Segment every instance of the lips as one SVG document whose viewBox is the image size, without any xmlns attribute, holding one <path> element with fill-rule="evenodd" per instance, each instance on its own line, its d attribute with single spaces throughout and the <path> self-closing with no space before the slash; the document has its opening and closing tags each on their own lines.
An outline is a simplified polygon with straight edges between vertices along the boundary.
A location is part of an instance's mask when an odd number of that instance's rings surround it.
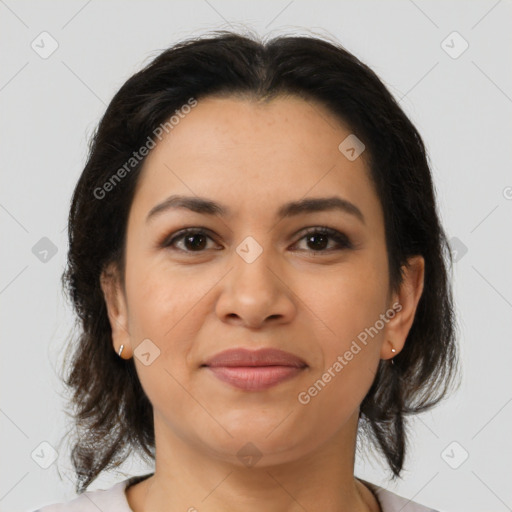
<svg viewBox="0 0 512 512">
<path fill-rule="evenodd" d="M 303 360 L 293 354 L 276 349 L 270 348 L 256 350 L 240 349 L 230 349 L 219 353 L 206 361 L 203 365 L 211 367 L 237 367 L 244 366 L 248 367 L 265 366 L 277 366 L 300 367 L 308 366 Z"/>
<path fill-rule="evenodd" d="M 257 350 L 239 349 L 232 349 L 224 351 L 210 358 L 202 365 L 212 372 L 218 379 L 239 389 L 247 391 L 259 391 L 267 389 L 300 374 L 307 366 L 304 360 L 290 353 L 271 348 Z"/>
</svg>

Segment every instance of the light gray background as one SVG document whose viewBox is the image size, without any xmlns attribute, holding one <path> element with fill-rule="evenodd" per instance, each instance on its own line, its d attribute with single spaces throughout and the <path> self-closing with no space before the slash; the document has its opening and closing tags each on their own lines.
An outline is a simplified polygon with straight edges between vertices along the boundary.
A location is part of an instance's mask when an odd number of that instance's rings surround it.
<svg viewBox="0 0 512 512">
<path fill-rule="evenodd" d="M 430 154 L 443 223 L 460 258 L 455 266 L 454 282 L 464 376 L 460 390 L 435 410 L 411 421 L 411 449 L 402 480 L 395 484 L 388 482 L 385 467 L 375 459 L 357 461 L 356 474 L 412 499 L 446 511 L 512 511 L 511 465 L 512 455 L 511 327 L 512 290 L 510 221 L 512 209 L 511 141 L 512 125 L 512 3 L 508 1 L 301 1 L 245 2 L 210 0 L 183 2 L 102 1 L 32 2 L 0 0 L 0 107 L 2 184 L 0 192 L 0 216 L 2 233 L 0 289 L 2 338 L 0 424 L 1 430 L 0 511 L 26 512 L 44 504 L 74 498 L 67 450 L 62 447 L 58 461 L 44 470 L 30 457 L 34 450 L 44 459 L 49 453 L 44 441 L 56 447 L 69 423 L 63 411 L 64 401 L 57 373 L 73 318 L 59 286 L 66 255 L 66 218 L 71 192 L 85 162 L 88 138 L 111 98 L 125 80 L 160 51 L 180 39 L 212 29 L 249 27 L 261 34 L 310 33 L 334 37 L 376 71 L 392 91 L 423 136 Z M 119 473 L 101 476 L 91 489 L 109 486 L 129 475 L 149 470 L 134 460 Z M 455 60 L 440 45 L 455 30 L 469 43 L 469 48 Z M 30 45 L 45 30 L 58 42 L 58 49 L 45 60 Z M 58 252 L 44 263 L 31 250 L 42 237 L 50 238 Z M 453 52 L 461 48 L 461 41 L 451 38 L 447 42 Z M 449 466 L 459 464 L 466 450 L 470 457 L 456 469 Z M 468 249 L 462 258 L 461 243 Z"/>
</svg>

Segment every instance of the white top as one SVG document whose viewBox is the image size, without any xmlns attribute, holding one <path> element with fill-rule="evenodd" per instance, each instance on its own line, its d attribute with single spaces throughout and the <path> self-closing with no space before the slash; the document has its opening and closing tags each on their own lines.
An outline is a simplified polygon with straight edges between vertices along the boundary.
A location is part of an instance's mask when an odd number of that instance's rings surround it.
<svg viewBox="0 0 512 512">
<path fill-rule="evenodd" d="M 86 491 L 70 501 L 63 503 L 52 504 L 44 506 L 33 512 L 98 512 L 98 510 L 105 512 L 133 512 L 129 505 L 125 492 L 125 488 L 130 485 L 138 482 L 153 474 L 131 477 L 120 482 L 105 490 Z M 373 491 L 380 506 L 383 512 L 439 512 L 431 508 L 419 504 L 409 500 L 379 486 L 358 478 L 362 482 Z"/>
</svg>

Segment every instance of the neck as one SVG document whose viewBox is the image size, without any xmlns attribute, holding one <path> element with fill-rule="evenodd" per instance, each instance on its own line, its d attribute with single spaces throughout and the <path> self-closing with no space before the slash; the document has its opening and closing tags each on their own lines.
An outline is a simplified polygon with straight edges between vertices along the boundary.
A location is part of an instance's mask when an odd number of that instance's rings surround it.
<svg viewBox="0 0 512 512">
<path fill-rule="evenodd" d="M 381 511 L 377 501 L 369 490 L 353 477 L 356 423 L 353 436 L 339 435 L 312 453 L 280 463 L 263 463 L 268 457 L 263 457 L 252 466 L 236 463 L 229 459 L 222 460 L 175 436 L 163 431 L 159 422 L 155 420 L 156 455 L 154 475 L 133 487 L 127 494 L 130 506 L 134 512 L 150 510 L 157 512 L 186 511 L 198 511 L 219 512 L 228 509 L 233 511 L 254 512 L 264 510 L 268 512 L 303 512 L 307 510 L 322 510 L 328 512 L 356 512 Z"/>
</svg>

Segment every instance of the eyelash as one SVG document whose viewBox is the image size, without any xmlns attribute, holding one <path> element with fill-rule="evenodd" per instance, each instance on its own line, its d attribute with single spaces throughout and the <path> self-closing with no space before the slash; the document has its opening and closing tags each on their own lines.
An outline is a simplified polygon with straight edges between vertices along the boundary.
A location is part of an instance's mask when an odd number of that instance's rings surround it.
<svg viewBox="0 0 512 512">
<path fill-rule="evenodd" d="M 317 227 L 309 228 L 298 241 L 300 241 L 311 235 L 320 235 L 327 236 L 333 240 L 339 245 L 338 249 L 335 248 L 318 250 L 311 249 L 310 252 L 317 253 L 330 253 L 335 250 L 342 250 L 352 249 L 353 245 L 350 239 L 344 234 L 334 229 L 323 226 Z M 194 235 L 204 235 L 211 239 L 207 231 L 201 228 L 186 228 L 173 235 L 172 237 L 167 237 L 163 242 L 158 245 L 162 248 L 170 248 L 178 241 L 183 239 L 187 236 Z M 206 249 L 197 251 L 194 251 L 173 247 L 177 250 L 189 254 L 200 253 L 205 252 Z"/>
</svg>

